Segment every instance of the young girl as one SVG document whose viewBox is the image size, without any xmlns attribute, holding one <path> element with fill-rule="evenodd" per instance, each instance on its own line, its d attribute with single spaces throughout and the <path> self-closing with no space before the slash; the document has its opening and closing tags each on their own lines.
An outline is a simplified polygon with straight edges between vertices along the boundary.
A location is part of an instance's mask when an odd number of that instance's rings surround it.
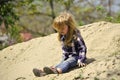
<svg viewBox="0 0 120 80">
<path fill-rule="evenodd" d="M 71 14 L 66 12 L 61 13 L 58 17 L 55 18 L 53 23 L 53 27 L 58 33 L 58 39 L 62 44 L 63 55 L 62 60 L 59 64 L 54 67 L 44 67 L 43 70 L 41 70 L 34 68 L 33 71 L 34 75 L 37 76 L 44 76 L 44 75 L 57 73 L 58 74 L 67 72 L 68 70 L 76 66 L 77 64 L 80 68 L 81 67 L 85 66 L 86 54 L 86 46 L 82 37 L 79 31 L 76 27 L 75 22 Z"/>
</svg>

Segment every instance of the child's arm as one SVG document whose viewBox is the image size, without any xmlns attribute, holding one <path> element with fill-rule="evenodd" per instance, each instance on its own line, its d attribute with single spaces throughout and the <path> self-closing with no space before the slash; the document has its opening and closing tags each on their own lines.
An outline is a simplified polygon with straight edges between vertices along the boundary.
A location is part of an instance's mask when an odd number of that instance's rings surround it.
<svg viewBox="0 0 120 80">
<path fill-rule="evenodd" d="M 87 49 L 84 41 L 81 35 L 79 33 L 78 35 L 78 39 L 77 37 L 78 44 L 81 46 L 77 49 L 81 49 L 79 51 L 79 60 L 78 58 L 79 62 L 85 63 L 84 62 L 86 58 L 86 49 Z"/>
<path fill-rule="evenodd" d="M 63 52 L 62 57 L 62 61 L 66 60 L 68 57 L 67 53 L 66 55 L 67 51 L 64 50 L 63 45 L 62 46 L 62 54 Z"/>
</svg>

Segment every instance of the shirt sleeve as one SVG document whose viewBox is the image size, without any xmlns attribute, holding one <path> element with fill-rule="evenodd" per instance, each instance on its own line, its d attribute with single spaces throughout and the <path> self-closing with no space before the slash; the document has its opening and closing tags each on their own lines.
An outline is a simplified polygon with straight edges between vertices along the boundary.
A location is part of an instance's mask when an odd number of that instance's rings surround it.
<svg viewBox="0 0 120 80">
<path fill-rule="evenodd" d="M 62 61 L 66 60 L 68 57 L 67 53 L 66 55 L 67 52 L 64 48 L 63 44 L 62 46 L 62 53 L 63 53 L 62 57 Z"/>
<path fill-rule="evenodd" d="M 87 49 L 84 41 L 81 35 L 80 34 L 79 32 L 77 39 L 79 47 L 78 46 L 79 54 L 79 58 L 78 59 L 82 62 L 84 62 L 86 58 L 86 49 Z"/>
</svg>

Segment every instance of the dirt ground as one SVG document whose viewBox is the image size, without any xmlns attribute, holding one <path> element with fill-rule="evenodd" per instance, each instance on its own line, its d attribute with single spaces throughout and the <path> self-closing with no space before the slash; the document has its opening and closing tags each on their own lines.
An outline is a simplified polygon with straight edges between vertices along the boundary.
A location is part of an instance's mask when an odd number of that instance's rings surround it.
<svg viewBox="0 0 120 80">
<path fill-rule="evenodd" d="M 49 35 L 45 37 L 42 37 L 36 38 L 26 42 L 20 43 L 17 44 L 9 47 L 1 51 L 0 52 L 0 80 L 120 80 L 120 24 L 111 23 L 102 21 L 103 22 L 97 22 L 90 24 L 78 27 L 79 31 L 80 30 L 83 37 L 85 41 L 87 48 L 87 66 L 82 68 L 76 68 L 66 73 L 58 75 L 56 74 L 52 74 L 42 77 L 35 77 L 31 70 L 34 68 L 38 68 L 42 69 L 45 66 L 50 66 L 58 64 L 60 62 L 62 53 L 61 48 L 61 44 L 58 42 L 57 37 L 57 33 Z"/>
</svg>

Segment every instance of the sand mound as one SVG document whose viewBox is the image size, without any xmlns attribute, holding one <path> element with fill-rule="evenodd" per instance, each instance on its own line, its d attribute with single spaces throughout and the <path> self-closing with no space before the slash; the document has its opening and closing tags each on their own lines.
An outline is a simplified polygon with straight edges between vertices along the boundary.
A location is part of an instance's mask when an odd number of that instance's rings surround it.
<svg viewBox="0 0 120 80">
<path fill-rule="evenodd" d="M 97 22 L 95 23 L 83 26 L 79 28 L 84 39 L 86 43 L 88 50 L 87 55 L 88 59 L 87 61 L 88 65 L 86 67 L 74 69 L 67 73 L 58 75 L 54 74 L 49 75 L 42 77 L 34 77 L 32 70 L 34 67 L 41 68 L 42 68 L 47 65 L 48 66 L 54 65 L 60 62 L 61 56 L 62 51 L 61 50 L 60 44 L 57 40 L 57 34 L 52 34 L 48 36 L 44 37 L 42 37 L 30 40 L 30 41 L 17 44 L 9 47 L 1 51 L 0 52 L 0 80 L 114 80 L 118 80 L 120 79 L 119 75 L 120 77 L 120 24 L 115 24 L 107 22 Z"/>
</svg>

